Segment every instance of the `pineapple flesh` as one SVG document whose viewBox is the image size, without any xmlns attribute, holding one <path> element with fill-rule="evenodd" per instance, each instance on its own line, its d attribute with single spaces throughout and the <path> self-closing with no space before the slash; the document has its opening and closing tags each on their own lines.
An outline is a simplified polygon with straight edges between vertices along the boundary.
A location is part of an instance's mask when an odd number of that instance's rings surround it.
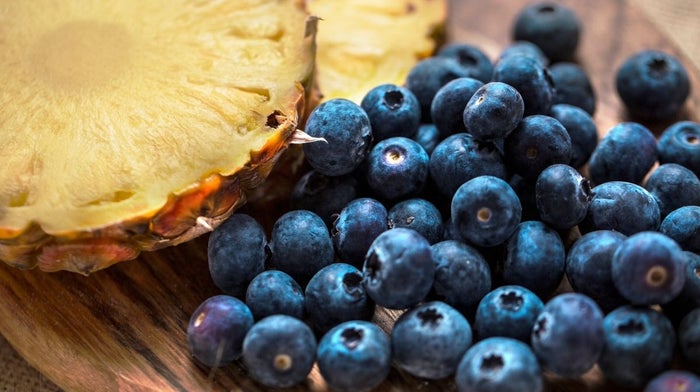
<svg viewBox="0 0 700 392">
<path fill-rule="evenodd" d="M 315 53 L 315 21 L 301 0 L 4 0 L 0 6 L 0 161 L 0 259 L 19 268 L 37 267 L 47 271 L 69 270 L 87 274 L 119 261 L 135 258 L 141 250 L 151 250 L 183 242 L 214 228 L 245 200 L 246 191 L 262 183 L 282 151 L 288 146 L 302 116 L 313 73 Z"/>
</svg>

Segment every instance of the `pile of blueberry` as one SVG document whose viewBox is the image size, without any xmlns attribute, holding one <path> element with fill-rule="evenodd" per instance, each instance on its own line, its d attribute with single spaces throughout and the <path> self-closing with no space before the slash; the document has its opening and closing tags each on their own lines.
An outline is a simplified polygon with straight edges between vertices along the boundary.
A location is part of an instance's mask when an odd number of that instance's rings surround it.
<svg viewBox="0 0 700 392">
<path fill-rule="evenodd" d="M 208 253 L 211 278 L 224 294 L 207 299 L 192 315 L 187 333 L 193 357 L 208 367 L 223 366 L 240 359 L 252 379 L 268 387 L 288 387 L 304 381 L 315 364 L 332 391 L 368 391 L 383 383 L 392 367 L 427 381 L 453 377 L 458 391 L 543 391 L 545 371 L 564 378 L 578 378 L 597 365 L 605 378 L 614 384 L 651 391 L 700 391 L 700 133 L 699 123 L 678 120 L 657 139 L 643 123 L 677 116 L 690 91 L 689 79 L 682 64 L 671 54 L 648 50 L 630 57 L 614 75 L 619 95 L 634 121 L 618 123 L 600 141 L 595 122 L 596 96 L 585 70 L 571 60 L 579 41 L 580 23 L 573 11 L 557 3 L 537 3 L 523 9 L 513 25 L 513 41 L 493 63 L 478 47 L 463 43 L 450 44 L 414 66 L 403 85 L 382 84 L 369 91 L 360 104 L 336 98 L 319 105 L 308 117 L 305 133 L 322 140 L 302 145 L 309 171 L 294 186 L 290 210 L 278 218 L 269 234 L 249 215 L 237 212 L 210 235 Z M 394 324 L 383 328 L 372 322 L 377 306 L 401 312 Z"/>
</svg>

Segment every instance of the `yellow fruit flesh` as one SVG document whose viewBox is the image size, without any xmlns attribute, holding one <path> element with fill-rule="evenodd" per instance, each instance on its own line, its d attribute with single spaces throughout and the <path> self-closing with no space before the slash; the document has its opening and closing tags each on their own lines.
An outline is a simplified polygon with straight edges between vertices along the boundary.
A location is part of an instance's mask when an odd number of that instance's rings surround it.
<svg viewBox="0 0 700 392">
<path fill-rule="evenodd" d="M 447 12 L 447 2 L 443 0 L 389 0 L 385 1 L 365 0 L 309 0 L 309 7 L 311 12 L 321 18 L 317 40 L 318 47 L 317 62 L 318 69 L 316 78 L 324 100 L 335 98 L 346 98 L 358 103 L 370 89 L 380 84 L 391 83 L 402 85 L 409 70 L 417 61 L 432 54 L 440 38 Z"/>
<path fill-rule="evenodd" d="M 232 175 L 249 162 L 251 150 L 258 150 L 281 130 L 277 129 L 276 114 L 296 121 L 299 84 L 311 74 L 313 65 L 310 38 L 304 38 L 307 14 L 298 1 L 220 0 L 17 0 L 0 3 L 0 206 L 0 239 L 13 239 L 32 225 L 53 236 L 68 236 L 155 215 L 172 196 L 186 192 L 210 174 Z"/>
</svg>

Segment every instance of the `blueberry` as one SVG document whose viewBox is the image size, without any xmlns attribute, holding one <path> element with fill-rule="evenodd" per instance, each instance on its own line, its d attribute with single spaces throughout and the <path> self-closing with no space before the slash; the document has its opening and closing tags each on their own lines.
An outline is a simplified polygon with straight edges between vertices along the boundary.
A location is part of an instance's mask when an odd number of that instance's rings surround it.
<svg viewBox="0 0 700 392">
<path fill-rule="evenodd" d="M 681 292 L 670 302 L 663 306 L 663 310 L 676 325 L 686 315 L 694 309 L 700 306 L 700 254 L 687 251 L 683 251 L 686 257 L 685 270 L 685 280 Z"/>
<path fill-rule="evenodd" d="M 250 328 L 243 341 L 243 353 L 242 357 L 250 378 L 267 387 L 280 388 L 291 387 L 304 381 L 311 370 L 316 359 L 317 341 L 310 327 L 303 322 L 293 317 L 285 315 L 271 315 L 257 322 Z"/>
<path fill-rule="evenodd" d="M 426 152 L 430 155 L 435 148 L 442 139 L 441 138 L 440 132 L 437 127 L 434 123 L 422 123 L 419 127 L 416 133 L 413 138 L 416 142 L 422 146 Z"/>
<path fill-rule="evenodd" d="M 418 129 L 421 119 L 420 105 L 415 95 L 405 87 L 392 84 L 381 84 L 371 89 L 363 98 L 360 104 L 367 114 L 370 120 L 373 138 L 375 143 L 390 137 L 401 136 L 410 138 L 414 136 Z"/>
<path fill-rule="evenodd" d="M 416 231 L 428 240 L 431 245 L 442 240 L 443 232 L 442 216 L 440 212 L 434 204 L 422 198 L 412 198 L 400 202 L 394 205 L 388 212 L 388 223 L 390 228 L 395 228 L 402 227 L 412 229 Z"/>
<path fill-rule="evenodd" d="M 348 203 L 357 197 L 359 192 L 359 186 L 358 182 L 352 175 L 336 176 L 327 176 L 312 169 L 303 175 L 294 185 L 290 198 L 290 205 L 292 210 L 308 210 L 313 212 L 320 216 L 325 222 L 327 227 L 331 227 L 337 213 Z"/>
<path fill-rule="evenodd" d="M 563 230 L 569 229 L 575 226 L 585 218 L 592 196 L 592 192 L 589 181 L 571 166 L 563 164 L 554 164 L 541 172 L 537 179 L 535 190 L 537 207 L 541 220 L 556 229 Z"/>
<path fill-rule="evenodd" d="M 429 172 L 429 156 L 422 146 L 415 141 L 405 137 L 390 137 L 379 142 L 372 149 L 367 159 L 367 171 L 366 176 L 367 182 L 372 192 L 380 198 L 386 200 L 394 200 L 417 195 L 426 184 Z"/>
<path fill-rule="evenodd" d="M 605 335 L 605 345 L 598 362 L 599 367 L 606 378 L 622 386 L 629 387 L 641 387 L 657 374 L 669 369 L 673 360 L 676 341 L 676 334 L 670 321 L 661 313 L 646 307 L 624 306 L 611 311 L 605 318 L 603 324 Z"/>
<path fill-rule="evenodd" d="M 374 303 L 368 296 L 362 283 L 363 276 L 359 270 L 351 265 L 343 263 L 333 263 L 323 268 L 315 274 L 308 284 L 305 291 L 305 305 L 309 323 L 315 331 L 323 334 L 340 323 L 351 320 L 370 320 L 374 312 Z"/>
<path fill-rule="evenodd" d="M 579 229 L 583 233 L 601 229 L 618 231 L 627 236 L 641 231 L 653 231 L 658 229 L 660 222 L 660 211 L 655 198 L 641 186 L 626 181 L 611 181 L 596 186 L 592 189 L 593 195 L 585 218 L 579 225 Z"/>
<path fill-rule="evenodd" d="M 451 218 L 461 238 L 474 245 L 487 247 L 498 245 L 505 242 L 515 230 L 520 221 L 522 210 L 518 197 L 508 183 L 497 177 L 484 175 L 472 179 L 463 184 L 455 193 L 451 205 Z"/>
<path fill-rule="evenodd" d="M 453 240 L 447 240 L 435 244 L 431 246 L 432 258 L 435 263 L 435 275 L 432 292 L 435 299 L 442 301 L 455 308 L 467 317 L 473 317 L 480 300 L 491 290 L 491 275 L 490 268 L 487 262 L 478 250 L 462 242 Z"/>
<path fill-rule="evenodd" d="M 644 305 L 664 304 L 675 298 L 682 290 L 685 280 L 686 256 L 676 242 L 661 233 L 648 231 L 637 233 L 625 239 L 614 253 L 612 263 L 612 275 L 613 281 L 620 294 L 633 304 Z"/>
<path fill-rule="evenodd" d="M 268 241 L 263 227 L 251 216 L 243 213 L 234 213 L 212 232 L 208 240 L 207 254 L 210 275 L 215 285 L 226 294 L 239 297 L 243 297 L 250 281 L 258 274 L 264 270 L 267 255 L 266 248 Z"/>
<path fill-rule="evenodd" d="M 599 143 L 589 159 L 589 170 L 590 178 L 595 185 L 610 181 L 625 181 L 635 183 L 641 182 L 657 160 L 657 142 L 651 131 L 641 124 L 633 122 L 623 122 L 612 127 Z"/>
<path fill-rule="evenodd" d="M 603 311 L 608 312 L 629 302 L 619 293 L 612 279 L 612 260 L 614 253 L 627 237 L 623 234 L 610 230 L 597 230 L 592 232 L 584 234 L 571 245 L 566 256 L 566 266 L 565 270 L 568 281 L 574 291 L 588 296 L 598 303 Z"/>
<path fill-rule="evenodd" d="M 479 303 L 474 322 L 474 329 L 478 339 L 483 339 L 496 336 L 512 338 L 529 344 L 531 332 L 536 319 L 544 306 L 542 300 L 534 293 L 523 286 L 513 285 L 503 285 L 486 294 Z"/>
<path fill-rule="evenodd" d="M 498 60 L 514 55 L 522 55 L 530 57 L 538 62 L 543 67 L 547 67 L 549 64 L 549 60 L 542 50 L 535 44 L 529 41 L 517 40 L 519 41 L 514 41 L 507 45 L 500 53 Z"/>
<path fill-rule="evenodd" d="M 678 344 L 682 357 L 689 367 L 696 371 L 700 371 L 700 307 L 697 307 L 683 318 L 678 328 Z"/>
<path fill-rule="evenodd" d="M 319 141 L 303 144 L 303 150 L 306 160 L 312 168 L 323 174 L 330 176 L 337 176 L 347 174 L 356 169 L 364 160 L 368 154 L 371 147 L 372 137 L 372 132 L 370 120 L 365 111 L 358 105 L 346 99 L 340 98 L 335 98 L 322 103 L 311 112 L 306 122 L 305 131 L 309 136 L 326 139 L 323 141 Z"/>
<path fill-rule="evenodd" d="M 368 249 L 377 236 L 388 229 L 388 214 L 384 204 L 372 198 L 358 198 L 347 204 L 341 211 L 335 221 L 331 233 L 334 247 L 339 260 L 357 267 L 361 267 Z"/>
<path fill-rule="evenodd" d="M 431 248 L 429 242 L 417 232 L 411 229 L 401 228 L 396 228 L 384 232 L 377 237 L 371 245 L 367 253 L 363 268 L 363 283 L 368 294 L 378 305 L 392 309 L 403 309 L 413 306 L 423 300 L 429 292 L 432 286 L 435 273 L 435 267 L 431 255 Z"/>
<path fill-rule="evenodd" d="M 658 157 L 660 163 L 678 163 L 688 168 L 700 177 L 700 123 L 689 121 L 680 121 L 671 125 L 663 131 L 658 141 Z"/>
<path fill-rule="evenodd" d="M 644 186 L 656 199 L 658 203 L 662 220 L 672 211 L 685 206 L 700 206 L 700 180 L 697 175 L 687 168 L 678 164 L 672 163 L 668 163 L 660 165 L 651 172 Z"/>
<path fill-rule="evenodd" d="M 457 391 L 462 392 L 519 392 L 524 391 L 539 392 L 544 390 L 544 386 L 541 368 L 535 355 L 529 346 L 517 340 L 505 337 L 493 337 L 481 341 L 473 345 L 466 353 L 458 365 L 455 378 Z"/>
<path fill-rule="evenodd" d="M 568 104 L 556 104 L 552 106 L 550 115 L 561 123 L 567 131 L 571 139 L 571 159 L 569 163 L 573 167 L 580 168 L 586 164 L 590 158 L 598 143 L 598 133 L 596 125 L 592 117 L 582 109 Z"/>
<path fill-rule="evenodd" d="M 501 59 L 494 67 L 494 73 L 492 77 L 492 81 L 501 82 L 511 85 L 521 94 L 524 102 L 524 115 L 527 116 L 537 114 L 547 114 L 554 102 L 555 92 L 555 88 L 548 69 L 542 65 L 539 61 L 524 55 L 512 55 Z"/>
<path fill-rule="evenodd" d="M 572 145 L 570 136 L 566 129 L 559 121 L 552 117 L 544 115 L 532 115 L 524 118 L 512 132 L 505 138 L 504 151 L 506 165 L 514 172 L 526 178 L 536 178 L 546 167 L 558 163 L 568 164 L 571 160 L 571 151 Z"/>
<path fill-rule="evenodd" d="M 468 77 L 463 77 L 452 80 L 439 89 L 436 93 L 431 103 L 431 115 L 432 121 L 439 131 L 441 140 L 446 138 L 451 135 L 466 132 L 466 128 L 462 116 L 466 105 L 477 90 L 485 84 L 482 81 Z"/>
<path fill-rule="evenodd" d="M 700 392 L 700 377 L 690 372 L 682 370 L 668 370 L 654 377 L 645 387 L 644 392 L 666 392 L 671 391 L 696 392 Z"/>
<path fill-rule="evenodd" d="M 234 297 L 226 295 L 217 295 L 208 298 L 198 306 L 191 316 L 187 329 L 187 338 L 189 350 L 198 361 L 209 367 L 220 367 L 231 363 L 240 357 L 244 338 L 247 332 L 254 323 L 253 316 L 249 308 L 241 301 Z"/>
<path fill-rule="evenodd" d="M 267 316 L 277 314 L 284 314 L 302 319 L 305 313 L 304 296 L 304 292 L 297 282 L 290 275 L 278 270 L 267 270 L 256 276 L 250 283 L 246 292 L 245 301 L 254 316 L 255 320 L 259 320 Z"/>
<path fill-rule="evenodd" d="M 303 287 L 317 271 L 333 262 L 335 256 L 333 244 L 329 231 L 324 222 L 317 214 L 307 210 L 293 210 L 287 212 L 277 219 L 272 228 L 269 245 L 271 253 L 270 265 L 274 268 L 284 271 Z"/>
<path fill-rule="evenodd" d="M 565 252 L 564 245 L 558 233 L 540 221 L 526 221 L 519 224 L 507 242 L 506 257 L 503 267 L 503 279 L 506 284 L 519 285 L 527 288 L 543 298 L 553 293 L 559 285 L 564 275 L 565 267 Z"/>
<path fill-rule="evenodd" d="M 472 343 L 472 334 L 470 324 L 462 314 L 452 307 L 440 301 L 434 301 L 421 304 L 403 313 L 396 321 L 391 334 L 391 343 L 393 359 L 397 367 L 417 377 L 434 380 L 443 379 L 454 374 L 462 357 Z"/>
<path fill-rule="evenodd" d="M 529 220 L 540 220 L 539 212 L 537 208 L 536 195 L 536 183 L 537 177 L 531 178 L 526 178 L 514 173 L 508 180 L 509 184 L 517 194 L 521 204 L 522 210 L 522 221 Z"/>
<path fill-rule="evenodd" d="M 604 345 L 603 314 L 594 301 L 585 295 L 577 293 L 563 293 L 554 297 L 547 302 L 536 320 L 532 331 L 531 340 L 533 350 L 543 367 L 560 376 L 570 378 L 581 376 L 592 368 L 600 356 Z"/>
<path fill-rule="evenodd" d="M 455 59 L 448 57 L 442 57 L 432 56 L 419 61 L 410 69 L 406 77 L 405 85 L 409 90 L 415 94 L 420 104 L 422 118 L 422 122 L 431 122 L 431 107 L 432 101 L 439 89 L 452 80 L 457 78 L 470 76 L 465 68 Z"/>
<path fill-rule="evenodd" d="M 513 131 L 523 117 L 524 109 L 523 99 L 518 91 L 510 85 L 500 82 L 489 82 L 478 89 L 467 103 L 463 111 L 463 121 L 466 129 L 475 139 L 483 141 L 492 141 L 504 138 Z"/>
<path fill-rule="evenodd" d="M 643 50 L 627 58 L 615 73 L 615 83 L 616 89 L 627 110 L 634 116 L 646 120 L 663 120 L 674 116 L 679 112 L 690 92 L 690 81 L 686 70 L 682 63 L 673 55 L 657 50 Z"/>
<path fill-rule="evenodd" d="M 552 62 L 572 59 L 575 53 L 579 43 L 581 24 L 577 16 L 572 9 L 562 4 L 549 1 L 542 1 L 525 6 L 516 16 L 513 27 L 512 36 L 514 40 L 525 40 L 535 43 Z"/>
<path fill-rule="evenodd" d="M 596 95 L 587 72 L 578 64 L 570 62 L 557 62 L 548 68 L 556 90 L 554 104 L 569 104 L 578 107 L 587 112 L 590 116 L 594 115 L 596 107 Z"/>
<path fill-rule="evenodd" d="M 429 169 L 430 175 L 441 194 L 447 197 L 452 198 L 457 189 L 466 182 L 481 175 L 489 175 L 504 179 L 508 176 L 502 153 L 497 149 L 495 144 L 476 141 L 469 133 L 459 133 L 450 136 L 440 142 L 430 156 Z"/>
<path fill-rule="evenodd" d="M 693 252 L 700 253 L 700 206 L 684 206 L 672 211 L 663 219 L 659 228 L 660 232 L 668 236 L 674 240 L 685 250 Z"/>
<path fill-rule="evenodd" d="M 387 377 L 391 368 L 391 351 L 390 340 L 384 331 L 371 322 L 355 320 L 342 323 L 327 332 L 318 343 L 317 356 L 317 362 L 319 370 L 325 381 L 332 390 L 340 392 L 356 392 L 369 391 L 380 385 Z"/>
<path fill-rule="evenodd" d="M 483 50 L 473 45 L 465 43 L 452 43 L 442 46 L 438 51 L 436 56 L 441 57 L 451 58 L 457 61 L 465 70 L 467 76 L 481 81 L 484 83 L 490 81 L 493 71 L 493 64 Z"/>
</svg>

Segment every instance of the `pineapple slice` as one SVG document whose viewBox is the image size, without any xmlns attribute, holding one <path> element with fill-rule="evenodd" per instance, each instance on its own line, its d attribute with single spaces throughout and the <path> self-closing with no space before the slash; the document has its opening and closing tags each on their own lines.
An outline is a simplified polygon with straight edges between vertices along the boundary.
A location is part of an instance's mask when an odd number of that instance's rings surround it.
<svg viewBox="0 0 700 392">
<path fill-rule="evenodd" d="M 312 13 L 321 18 L 317 40 L 318 47 L 316 80 L 324 100 L 335 98 L 347 98 L 359 104 L 366 93 L 377 85 L 385 83 L 403 84 L 410 69 L 417 61 L 431 55 L 444 37 L 444 27 L 447 11 L 447 0 L 353 0 L 309 0 L 309 7 Z"/>
<path fill-rule="evenodd" d="M 292 139 L 302 112 L 312 79 L 315 50 L 315 18 L 310 17 L 302 0 L 4 0 L 0 5 L 0 221 L 0 259 L 19 268 L 38 267 L 45 271 L 70 270 L 86 274 L 122 260 L 135 258 L 139 252 L 180 243 L 214 228 L 245 200 L 246 191 L 260 184 Z"/>
</svg>

